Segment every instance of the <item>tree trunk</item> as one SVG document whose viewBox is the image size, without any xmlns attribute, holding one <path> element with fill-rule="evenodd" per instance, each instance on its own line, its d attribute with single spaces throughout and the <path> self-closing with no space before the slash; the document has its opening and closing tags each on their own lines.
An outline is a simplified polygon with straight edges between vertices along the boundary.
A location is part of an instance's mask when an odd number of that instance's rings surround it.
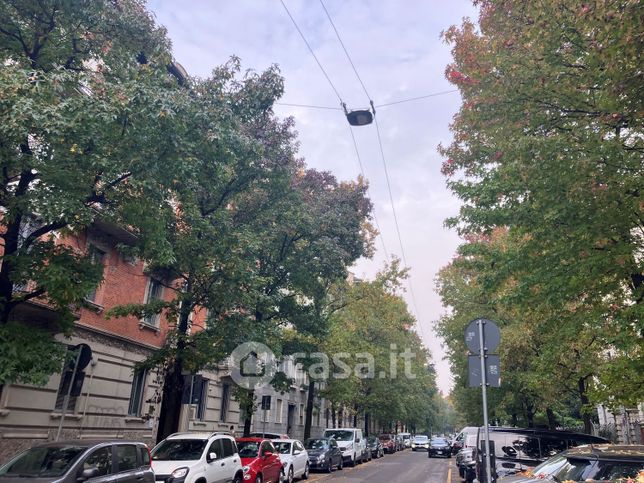
<svg viewBox="0 0 644 483">
<path fill-rule="evenodd" d="M 304 440 L 305 440 L 311 437 L 311 431 L 313 410 L 315 395 L 315 381 L 311 380 L 310 379 L 308 387 L 307 399 L 305 421 L 304 436 Z"/>
<path fill-rule="evenodd" d="M 552 430 L 556 430 L 557 426 L 558 426 L 555 414 L 551 407 L 546 407 L 546 412 L 548 420 L 549 429 Z"/>
<path fill-rule="evenodd" d="M 159 424 L 157 434 L 157 442 L 161 441 L 171 434 L 177 432 L 179 428 L 183 391 L 184 391 L 183 360 L 186 344 L 185 338 L 188 330 L 190 314 L 194 306 L 186 299 L 181 306 L 178 326 L 177 330 L 178 334 L 175 357 L 172 363 L 166 372 L 163 385 L 162 394 L 163 396 L 159 418 Z M 186 285 L 186 291 L 190 290 L 191 286 L 190 281 Z"/>
<path fill-rule="evenodd" d="M 253 414 L 252 410 L 246 412 L 246 417 L 244 421 L 244 424 L 243 437 L 249 437 L 251 430 L 252 418 Z"/>
<path fill-rule="evenodd" d="M 588 412 L 589 403 L 589 399 L 587 393 L 587 387 L 585 378 L 579 378 L 578 383 L 578 388 L 580 397 L 581 405 L 581 413 L 583 421 L 584 427 L 584 432 L 587 434 L 592 434 L 592 427 L 590 414 Z"/>
<path fill-rule="evenodd" d="M 332 427 L 335 428 L 336 428 L 336 411 L 335 404 L 333 403 L 331 403 L 331 409 Z"/>
<path fill-rule="evenodd" d="M 528 401 L 524 402 L 525 414 L 528 428 L 533 428 L 534 426 L 534 405 Z"/>
<path fill-rule="evenodd" d="M 370 416 L 369 412 L 365 412 L 364 417 L 364 436 L 365 438 L 369 436 L 370 424 Z"/>
</svg>

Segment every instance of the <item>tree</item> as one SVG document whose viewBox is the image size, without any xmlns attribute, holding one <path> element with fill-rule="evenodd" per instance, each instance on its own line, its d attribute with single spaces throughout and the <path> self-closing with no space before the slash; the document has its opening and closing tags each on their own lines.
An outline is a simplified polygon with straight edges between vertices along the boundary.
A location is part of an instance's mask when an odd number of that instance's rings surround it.
<svg viewBox="0 0 644 483">
<path fill-rule="evenodd" d="M 53 332 L 70 333 L 74 317 L 73 308 L 83 304 L 84 297 L 101 281 L 100 269 L 88 256 L 60 242 L 60 238 L 85 229 L 98 219 L 128 227 L 136 237 L 143 231 L 154 233 L 155 218 L 148 216 L 164 200 L 165 190 L 180 163 L 176 148 L 183 134 L 182 125 L 174 122 L 186 99 L 177 81 L 166 70 L 172 59 L 167 38 L 138 0 L 78 2 L 3 0 L 0 4 L 0 154 L 2 173 L 0 180 L 0 237 L 3 243 L 0 292 L 0 382 L 18 381 L 44 384 L 50 374 L 59 369 L 63 350 L 54 344 Z M 55 327 L 42 328 L 23 317 L 18 309 L 33 300 L 45 302 L 57 316 Z M 43 351 L 53 355 L 43 359 Z"/>
<path fill-rule="evenodd" d="M 454 62 L 447 67 L 446 76 L 460 89 L 464 102 L 452 125 L 454 143 L 439 149 L 447 158 L 443 167 L 450 188 L 464 203 L 459 215 L 448 222 L 463 234 L 488 235 L 496 228 L 507 228 L 512 247 L 489 261 L 495 265 L 478 279 L 483 288 L 492 292 L 512 280 L 514 285 L 498 294 L 538 309 L 544 329 L 557 327 L 566 337 L 558 340 L 565 353 L 577 333 L 586 333 L 588 342 L 611 351 L 616 357 L 602 357 L 603 364 L 577 381 L 579 390 L 587 397 L 588 385 L 601 388 L 601 400 L 624 404 L 643 399 L 641 373 L 625 392 L 614 377 L 616 366 L 635 374 L 641 361 L 643 274 L 641 251 L 644 231 L 641 202 L 643 137 L 641 84 L 638 78 L 642 42 L 638 34 L 641 17 L 636 1 L 616 1 L 583 3 L 552 1 L 528 3 L 509 0 L 481 1 L 480 31 L 471 21 L 447 30 L 444 37 L 453 47 Z M 578 347 L 584 357 L 598 350 Z"/>
</svg>

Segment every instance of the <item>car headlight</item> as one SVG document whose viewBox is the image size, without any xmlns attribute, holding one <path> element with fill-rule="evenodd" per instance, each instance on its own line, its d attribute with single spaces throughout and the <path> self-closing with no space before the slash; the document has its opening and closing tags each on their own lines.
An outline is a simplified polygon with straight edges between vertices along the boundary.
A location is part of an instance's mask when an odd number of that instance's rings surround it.
<svg viewBox="0 0 644 483">
<path fill-rule="evenodd" d="M 172 478 L 177 479 L 181 479 L 185 478 L 188 474 L 190 469 L 186 467 L 182 467 L 175 470 L 171 473 Z"/>
<path fill-rule="evenodd" d="M 245 474 L 249 472 L 250 468 L 249 466 L 243 466 L 242 469 L 243 473 Z"/>
<path fill-rule="evenodd" d="M 325 455 L 320 455 L 318 458 L 318 462 L 323 462 L 325 459 Z"/>
<path fill-rule="evenodd" d="M 349 450 L 353 449 L 353 443 L 348 444 L 345 448 L 345 450 Z"/>
</svg>

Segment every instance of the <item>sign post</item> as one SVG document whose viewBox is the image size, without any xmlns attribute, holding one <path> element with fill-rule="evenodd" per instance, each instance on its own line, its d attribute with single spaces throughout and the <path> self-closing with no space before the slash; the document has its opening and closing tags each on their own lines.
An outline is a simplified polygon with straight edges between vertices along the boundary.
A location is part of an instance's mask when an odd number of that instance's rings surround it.
<svg viewBox="0 0 644 483">
<path fill-rule="evenodd" d="M 487 397 L 487 386 L 492 382 L 493 387 L 499 387 L 500 383 L 499 370 L 499 356 L 488 356 L 487 352 L 496 349 L 500 342 L 500 331 L 497 325 L 489 319 L 478 318 L 472 321 L 465 330 L 465 342 L 470 351 L 479 356 L 469 356 L 469 372 L 470 386 L 480 385 L 482 389 L 482 397 L 485 443 L 485 459 L 486 483 L 493 483 L 490 461 L 490 448 Z"/>
</svg>

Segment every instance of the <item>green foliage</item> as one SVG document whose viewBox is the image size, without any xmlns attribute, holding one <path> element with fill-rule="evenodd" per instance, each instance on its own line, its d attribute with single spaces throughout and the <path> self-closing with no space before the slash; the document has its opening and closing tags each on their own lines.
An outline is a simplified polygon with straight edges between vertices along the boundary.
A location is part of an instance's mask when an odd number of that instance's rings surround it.
<svg viewBox="0 0 644 483">
<path fill-rule="evenodd" d="M 443 336 L 450 341 L 452 362 L 459 370 L 457 334 L 466 319 L 488 314 L 503 324 L 502 364 L 505 383 L 512 389 L 501 400 L 510 415 L 523 412 L 530 417 L 536 407 L 567 407 L 570 412 L 597 402 L 629 405 L 644 399 L 641 371 L 643 282 L 642 245 L 644 231 L 642 198 L 643 108 L 639 72 L 641 61 L 641 15 L 637 1 L 588 2 L 582 5 L 571 1 L 526 2 L 483 0 L 479 28 L 469 21 L 445 31 L 445 40 L 452 45 L 454 61 L 446 70 L 447 79 L 459 87 L 464 102 L 452 125 L 455 141 L 439 150 L 447 159 L 443 167 L 450 188 L 464 203 L 459 215 L 447 221 L 469 240 L 460 249 L 461 258 L 443 272 L 440 283 L 445 305 L 460 309 L 441 321 Z M 465 297 L 452 298 L 453 284 L 474 292 L 475 300 L 484 304 L 478 309 Z M 617 375 L 621 373 L 634 374 L 633 384 Z"/>
</svg>

